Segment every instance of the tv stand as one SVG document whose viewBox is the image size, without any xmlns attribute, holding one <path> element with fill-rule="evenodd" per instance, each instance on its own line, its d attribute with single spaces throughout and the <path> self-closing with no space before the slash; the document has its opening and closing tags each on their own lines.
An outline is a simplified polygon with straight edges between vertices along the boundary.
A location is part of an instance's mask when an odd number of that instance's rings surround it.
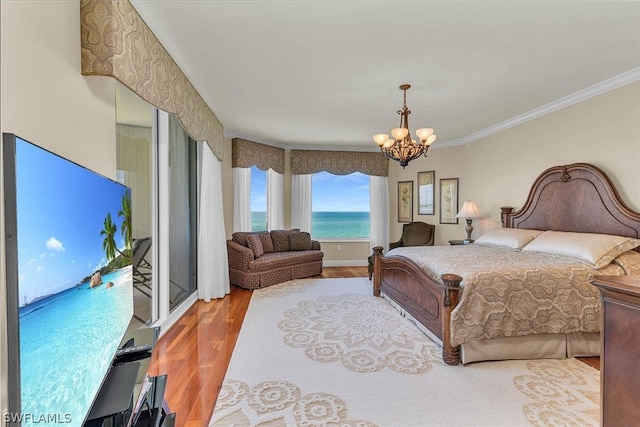
<svg viewBox="0 0 640 427">
<path fill-rule="evenodd" d="M 159 328 L 145 328 L 128 331 L 122 341 L 121 346 L 112 363 L 111 367 L 84 425 L 90 427 L 173 427 L 175 422 L 175 414 L 171 412 L 164 399 L 164 394 L 166 383 L 166 375 L 155 377 L 150 377 L 146 374 L 153 348 L 159 335 Z"/>
<path fill-rule="evenodd" d="M 134 388 L 140 365 L 139 361 L 124 364 L 114 365 L 111 367 L 87 418 L 86 426 L 102 425 L 102 421 L 107 418 L 112 418 L 119 415 L 123 415 L 131 408 L 131 393 Z M 99 423 L 93 423 L 93 421 L 99 421 Z"/>
</svg>

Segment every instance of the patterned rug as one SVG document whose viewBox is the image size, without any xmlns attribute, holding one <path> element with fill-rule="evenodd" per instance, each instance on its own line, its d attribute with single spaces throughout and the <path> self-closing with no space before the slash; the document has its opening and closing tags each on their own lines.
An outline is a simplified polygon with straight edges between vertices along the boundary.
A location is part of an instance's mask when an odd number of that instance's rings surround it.
<svg viewBox="0 0 640 427">
<path fill-rule="evenodd" d="M 454 366 L 444 365 L 438 347 L 384 300 L 372 296 L 372 283 L 365 278 L 350 279 L 310 279 L 296 280 L 254 291 L 210 424 L 214 426 L 277 426 L 341 427 L 388 426 L 442 426 L 599 425 L 599 372 L 575 359 L 485 362 Z"/>
</svg>

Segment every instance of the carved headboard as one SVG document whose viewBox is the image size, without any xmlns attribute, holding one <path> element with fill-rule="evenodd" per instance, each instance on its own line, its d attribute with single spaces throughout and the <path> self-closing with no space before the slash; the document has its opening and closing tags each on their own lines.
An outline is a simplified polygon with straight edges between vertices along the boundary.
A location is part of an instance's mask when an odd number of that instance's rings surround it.
<svg viewBox="0 0 640 427">
<path fill-rule="evenodd" d="M 534 182 L 524 206 L 514 213 L 513 208 L 506 207 L 502 208 L 502 222 L 504 227 L 576 232 L 584 232 L 606 234 L 640 238 L 640 213 L 633 211 L 623 202 L 608 176 L 596 166 L 585 163 L 577 163 L 568 165 L 552 167 L 543 172 Z"/>
</svg>

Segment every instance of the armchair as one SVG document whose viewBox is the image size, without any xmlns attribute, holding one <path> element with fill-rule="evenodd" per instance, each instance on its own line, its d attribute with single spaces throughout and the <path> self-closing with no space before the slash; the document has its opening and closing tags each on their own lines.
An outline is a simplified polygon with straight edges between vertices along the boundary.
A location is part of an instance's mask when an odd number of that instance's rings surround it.
<svg viewBox="0 0 640 427">
<path fill-rule="evenodd" d="M 399 247 L 408 246 L 434 246 L 435 230 L 435 225 L 417 221 L 405 224 L 404 223 L 402 235 L 398 241 L 390 243 L 389 250 Z M 373 255 L 368 256 L 368 271 L 369 279 L 371 280 L 373 272 Z"/>
<path fill-rule="evenodd" d="M 434 246 L 435 226 L 433 225 L 422 222 L 412 222 L 410 223 L 404 224 L 401 237 L 398 241 L 390 243 L 390 250 L 397 247 L 408 246 Z"/>
</svg>

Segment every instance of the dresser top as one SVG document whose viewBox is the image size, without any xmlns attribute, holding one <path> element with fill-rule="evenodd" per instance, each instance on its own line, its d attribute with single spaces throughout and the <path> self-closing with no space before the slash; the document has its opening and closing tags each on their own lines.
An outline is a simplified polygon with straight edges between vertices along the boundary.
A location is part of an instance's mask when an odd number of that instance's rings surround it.
<svg viewBox="0 0 640 427">
<path fill-rule="evenodd" d="M 640 275 L 626 276 L 594 276 L 590 281 L 591 284 L 602 290 L 606 290 L 623 293 L 634 296 L 640 297 Z"/>
</svg>

